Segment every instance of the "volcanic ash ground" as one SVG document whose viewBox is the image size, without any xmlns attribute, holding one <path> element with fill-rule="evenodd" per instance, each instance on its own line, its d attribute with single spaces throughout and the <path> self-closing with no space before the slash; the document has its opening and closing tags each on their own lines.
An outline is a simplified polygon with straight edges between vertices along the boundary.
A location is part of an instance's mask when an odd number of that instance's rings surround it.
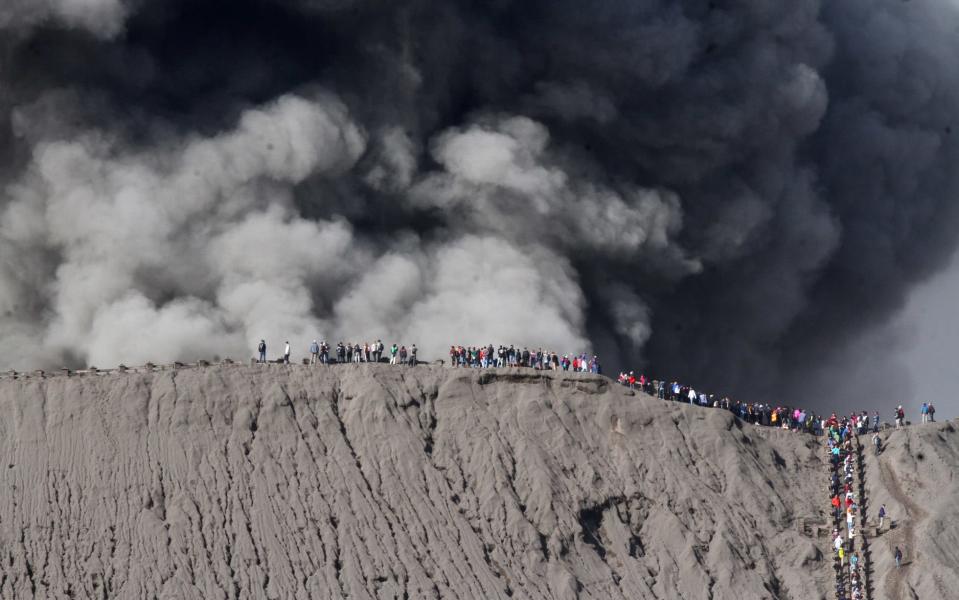
<svg viewBox="0 0 959 600">
<path fill-rule="evenodd" d="M 826 453 L 820 439 L 741 423 L 728 412 L 665 402 L 623 388 L 602 377 L 586 374 L 456 370 L 439 367 L 227 365 L 172 371 L 0 379 L 0 595 L 4 598 L 352 598 L 535 598 L 805 599 L 833 597 L 834 577 L 828 535 L 817 536 L 811 523 L 825 523 L 828 506 Z M 884 434 L 886 453 L 865 458 L 867 519 L 884 503 L 897 527 L 871 539 L 872 590 L 876 599 L 950 598 L 959 587 L 959 509 L 956 505 L 959 434 L 948 422 Z M 891 558 L 894 544 L 904 548 L 905 564 L 898 573 Z"/>
</svg>

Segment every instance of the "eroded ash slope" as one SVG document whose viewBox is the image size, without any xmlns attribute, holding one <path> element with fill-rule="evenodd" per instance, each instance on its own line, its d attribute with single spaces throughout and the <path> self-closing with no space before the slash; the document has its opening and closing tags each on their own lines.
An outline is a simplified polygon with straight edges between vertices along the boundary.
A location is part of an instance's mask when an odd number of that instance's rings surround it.
<svg viewBox="0 0 959 600">
<path fill-rule="evenodd" d="M 880 506 L 885 505 L 888 515 L 885 525 L 871 541 L 870 554 L 874 583 L 874 597 L 878 600 L 910 600 L 918 598 L 959 598 L 959 472 L 959 430 L 954 422 L 910 426 L 899 431 L 890 431 L 882 434 L 884 450 L 878 457 L 872 449 L 866 452 L 867 494 L 866 515 L 868 521 L 875 524 Z M 904 552 L 902 568 L 896 569 L 893 555 L 895 546 Z"/>
<path fill-rule="evenodd" d="M 811 437 L 742 425 L 725 411 L 689 407 L 632 393 L 599 376 L 559 373 L 454 370 L 440 367 L 399 368 L 380 365 L 329 367 L 229 366 L 162 372 L 0 380 L 0 596 L 7 598 L 678 598 L 820 598 L 828 592 L 831 567 L 824 542 L 798 532 L 799 519 L 823 517 L 825 472 L 821 443 Z"/>
</svg>

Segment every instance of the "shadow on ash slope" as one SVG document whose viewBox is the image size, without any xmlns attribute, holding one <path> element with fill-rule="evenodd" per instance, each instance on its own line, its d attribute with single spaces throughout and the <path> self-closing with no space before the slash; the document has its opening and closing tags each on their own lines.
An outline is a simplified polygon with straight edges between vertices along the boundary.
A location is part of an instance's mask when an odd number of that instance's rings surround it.
<svg viewBox="0 0 959 600">
<path fill-rule="evenodd" d="M 810 438 L 741 426 L 727 412 L 691 408 L 630 393 L 602 378 L 590 375 L 471 372 L 430 367 L 407 369 L 367 365 L 332 369 L 223 367 L 164 373 L 0 381 L 0 453 L 0 593 L 1 597 L 220 598 L 822 598 L 832 573 L 823 542 L 801 536 L 795 525 L 799 518 L 821 516 L 825 473 L 820 445 Z"/>
</svg>

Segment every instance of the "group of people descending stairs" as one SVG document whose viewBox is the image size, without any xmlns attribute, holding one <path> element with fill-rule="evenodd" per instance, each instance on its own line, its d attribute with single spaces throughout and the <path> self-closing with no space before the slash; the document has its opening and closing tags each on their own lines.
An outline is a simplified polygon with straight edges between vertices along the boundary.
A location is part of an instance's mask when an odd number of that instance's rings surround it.
<svg viewBox="0 0 959 600">
<path fill-rule="evenodd" d="M 836 600 L 871 600 L 871 587 L 866 577 L 870 570 L 870 554 L 868 541 L 864 535 L 865 507 L 865 474 L 862 447 L 855 430 L 844 418 L 841 422 L 834 416 L 827 421 L 826 444 L 828 455 L 830 506 L 833 521 L 832 542 L 836 583 Z"/>
<path fill-rule="evenodd" d="M 855 453 L 855 470 L 857 477 L 858 504 L 861 523 L 858 541 L 861 554 L 861 561 L 859 565 L 861 570 L 862 592 L 859 596 L 867 600 L 872 600 L 872 587 L 871 577 L 872 573 L 870 539 L 869 530 L 866 525 L 867 521 L 868 498 L 866 492 L 866 470 L 864 452 L 864 447 L 857 433 L 852 440 Z"/>
</svg>

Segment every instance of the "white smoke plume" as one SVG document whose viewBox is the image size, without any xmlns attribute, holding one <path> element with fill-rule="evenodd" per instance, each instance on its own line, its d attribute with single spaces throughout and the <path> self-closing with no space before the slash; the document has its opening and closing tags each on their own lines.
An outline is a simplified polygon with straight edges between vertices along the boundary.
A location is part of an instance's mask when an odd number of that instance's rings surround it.
<svg viewBox="0 0 959 600">
<path fill-rule="evenodd" d="M 288 95 L 261 109 L 246 111 L 235 130 L 209 138 L 191 138 L 162 149 L 120 156 L 109 140 L 93 131 L 75 140 L 38 142 L 23 178 L 11 187 L 0 230 L 2 254 L 18 261 L 33 256 L 56 256 L 54 261 L 38 265 L 4 264 L 3 325 L 31 320 L 26 308 L 36 317 L 27 354 L 14 358 L 12 364 L 49 363 L 71 353 L 77 359 L 108 365 L 126 361 L 162 360 L 222 353 L 246 354 L 250 336 L 273 331 L 301 338 L 317 333 L 321 323 L 314 310 L 314 290 L 337 286 L 356 269 L 351 228 L 344 221 L 314 222 L 297 217 L 290 205 L 289 187 L 316 174 L 334 175 L 350 167 L 364 151 L 365 138 L 342 104 L 330 98 L 312 100 Z"/>
<path fill-rule="evenodd" d="M 31 271 L 21 264 L 9 264 L 4 277 L 3 322 L 12 337 L 0 336 L 0 342 L 18 346 L 25 334 L 13 325 L 30 320 L 24 304 L 39 302 L 38 319 L 28 331 L 30 352 L 10 360 L 13 367 L 79 361 L 100 365 L 201 358 L 216 355 L 246 356 L 259 338 L 269 338 L 276 352 L 288 338 L 301 354 L 312 339 L 331 338 L 368 341 L 381 338 L 417 341 L 426 352 L 441 356 L 453 331 L 476 343 L 517 336 L 529 342 L 576 352 L 589 347 L 583 336 L 584 301 L 573 271 L 563 258 L 536 244 L 518 247 L 501 238 L 465 236 L 427 243 L 408 235 L 402 252 L 379 253 L 343 219 L 312 221 L 297 215 L 290 188 L 310 177 L 341 177 L 365 151 L 366 137 L 340 101 L 327 95 L 313 100 L 287 95 L 264 107 L 243 112 L 235 129 L 207 138 L 191 138 L 146 151 L 118 155 L 115 143 L 98 131 L 67 141 L 38 141 L 24 176 L 10 187 L 0 238 L 5 257 L 56 256 L 56 260 L 38 266 L 49 274 L 31 282 L 20 276 Z M 398 146 L 384 161 L 395 186 L 409 180 L 411 165 L 395 157 L 405 149 L 402 138 L 388 131 L 386 145 Z"/>
<path fill-rule="evenodd" d="M 63 26 L 85 30 L 98 37 L 111 38 L 119 34 L 122 30 L 127 13 L 127 8 L 123 0 L 5 0 L 0 5 L 0 31 L 5 29 L 22 30 L 42 26 L 52 21 Z"/>
</svg>

